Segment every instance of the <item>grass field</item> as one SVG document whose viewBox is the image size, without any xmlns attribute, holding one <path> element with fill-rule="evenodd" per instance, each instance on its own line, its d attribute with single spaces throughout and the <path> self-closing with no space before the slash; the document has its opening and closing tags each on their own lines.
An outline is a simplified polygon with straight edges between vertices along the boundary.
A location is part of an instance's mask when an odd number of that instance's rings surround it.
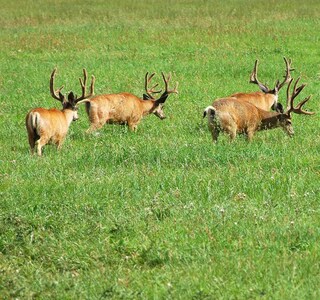
<svg viewBox="0 0 320 300">
<path fill-rule="evenodd" d="M 257 87 L 248 83 L 255 59 L 260 59 L 259 78 L 271 85 L 284 74 L 283 55 L 293 60 L 295 78 L 300 75 L 307 86 L 301 96 L 313 95 L 306 107 L 313 111 L 320 111 L 320 2 L 316 0 L 298 1 L 246 1 L 242 0 L 210 1 L 170 1 L 36 0 L 8 1 L 0 0 L 0 270 L 0 299 L 320 299 L 320 185 L 320 130 L 319 113 L 313 116 L 293 116 L 295 135 L 291 140 L 279 129 L 257 133 L 250 144 L 241 136 L 232 143 L 224 136 L 214 146 L 201 112 L 216 98 L 242 91 L 256 91 Z M 141 121 L 136 134 L 122 126 L 105 126 L 97 135 L 84 133 L 89 125 L 84 106 L 79 109 L 80 120 L 72 124 L 63 147 L 58 153 L 53 145 L 45 147 L 42 158 L 30 155 L 24 121 L 26 113 L 33 107 L 59 108 L 60 104 L 49 95 L 49 76 L 54 67 L 58 68 L 56 87 L 65 84 L 65 89 L 80 93 L 79 78 L 84 67 L 96 77 L 96 94 L 127 91 L 142 97 L 145 72 L 157 72 L 161 84 L 160 72 L 172 72 L 172 82 L 179 81 L 179 94 L 170 96 L 166 104 L 167 119 L 162 121 L 150 115 Z M 285 105 L 285 87 L 280 94 L 280 102 Z"/>
</svg>

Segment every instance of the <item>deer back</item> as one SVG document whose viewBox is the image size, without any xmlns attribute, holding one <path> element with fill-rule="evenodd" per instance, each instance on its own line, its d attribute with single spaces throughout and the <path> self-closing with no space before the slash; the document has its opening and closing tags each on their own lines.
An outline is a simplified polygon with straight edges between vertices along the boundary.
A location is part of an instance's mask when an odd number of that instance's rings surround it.
<svg viewBox="0 0 320 300">
<path fill-rule="evenodd" d="M 144 114 L 144 113 L 152 108 L 154 104 L 154 100 L 143 100 L 132 94 L 124 92 L 125 93 L 111 94 L 105 94 L 96 96 L 90 99 L 90 100 L 86 105 L 86 110 L 90 118 L 95 116 L 96 114 L 99 119 L 112 120 L 113 122 L 120 123 L 128 121 L 128 119 L 133 118 L 140 119 Z"/>
<path fill-rule="evenodd" d="M 259 108 L 267 111 L 271 109 L 276 102 L 277 104 L 278 96 L 278 95 L 271 94 L 269 93 L 257 92 L 254 92 L 250 93 L 236 93 L 230 96 L 235 98 L 240 101 L 247 102 L 248 102 L 254 105 Z"/>
</svg>

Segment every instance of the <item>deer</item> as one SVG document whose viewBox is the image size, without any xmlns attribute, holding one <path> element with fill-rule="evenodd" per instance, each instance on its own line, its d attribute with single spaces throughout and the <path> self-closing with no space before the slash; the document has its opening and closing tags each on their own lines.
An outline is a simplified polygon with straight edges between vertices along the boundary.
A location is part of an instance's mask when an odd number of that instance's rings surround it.
<svg viewBox="0 0 320 300">
<path fill-rule="evenodd" d="M 94 87 L 95 77 L 92 75 L 90 90 L 89 94 L 86 94 L 87 73 L 86 69 L 83 69 L 83 73 L 84 79 L 79 78 L 82 91 L 82 95 L 78 97 L 71 91 L 66 95 L 62 95 L 61 90 L 65 87 L 63 86 L 56 90 L 54 88 L 54 81 L 57 69 L 56 67 L 51 73 L 50 82 L 50 93 L 53 98 L 62 104 L 62 109 L 60 110 L 54 108 L 48 109 L 39 107 L 30 110 L 26 116 L 25 122 L 28 135 L 29 144 L 31 149 L 31 153 L 34 154 L 35 147 L 38 156 L 42 156 L 42 148 L 47 144 L 55 144 L 59 150 L 60 149 L 66 137 L 71 122 L 78 120 L 78 103 L 83 100 L 88 98 L 94 95 Z"/>
<path fill-rule="evenodd" d="M 207 107 L 204 111 L 203 117 L 208 116 L 208 127 L 212 136 L 213 142 L 216 143 L 220 132 L 224 132 L 228 134 L 231 141 L 234 140 L 237 134 L 247 134 L 247 141 L 251 141 L 256 131 L 278 128 L 282 128 L 291 138 L 294 134 L 294 130 L 292 124 L 292 113 L 308 115 L 313 115 L 314 113 L 302 109 L 303 105 L 308 102 L 312 95 L 310 95 L 300 102 L 294 108 L 294 100 L 304 88 L 306 84 L 297 87 L 300 77 L 295 81 L 292 94 L 290 91 L 293 78 L 290 81 L 287 88 L 287 107 L 285 112 L 274 112 L 261 109 L 251 103 L 244 101 L 240 101 L 234 97 L 228 97 L 215 100 L 212 105 Z"/>
<path fill-rule="evenodd" d="M 283 107 L 278 101 L 278 97 L 280 89 L 292 79 L 290 71 L 295 69 L 291 67 L 292 61 L 287 59 L 283 57 L 286 67 L 284 79 L 281 83 L 277 79 L 274 89 L 269 88 L 266 84 L 262 84 L 258 79 L 258 74 L 257 76 L 258 68 L 258 60 L 256 60 L 254 66 L 253 70 L 251 74 L 249 83 L 256 84 L 258 85 L 261 91 L 257 92 L 245 93 L 236 93 L 231 95 L 230 97 L 233 97 L 240 101 L 249 102 L 262 109 L 268 111 L 271 109 L 275 111 L 283 113 L 284 112 Z"/>
<path fill-rule="evenodd" d="M 145 92 L 142 99 L 130 93 L 126 92 L 111 94 L 104 94 L 95 96 L 89 99 L 82 100 L 78 104 L 85 102 L 86 104 L 86 111 L 89 118 L 90 126 L 86 132 L 90 133 L 101 128 L 105 124 L 114 124 L 127 125 L 130 131 L 137 132 L 137 127 L 143 117 L 153 114 L 162 120 L 166 118 L 163 110 L 165 102 L 169 95 L 173 93 L 177 94 L 178 82 L 173 89 L 169 89 L 169 82 L 171 78 L 171 73 L 166 77 L 162 71 L 162 73 L 165 89 L 157 100 L 154 95 L 162 92 L 160 91 L 156 91 L 155 88 L 159 85 L 157 84 L 150 88 L 148 87 L 155 73 L 151 73 L 150 77 L 148 71 L 145 76 Z"/>
</svg>

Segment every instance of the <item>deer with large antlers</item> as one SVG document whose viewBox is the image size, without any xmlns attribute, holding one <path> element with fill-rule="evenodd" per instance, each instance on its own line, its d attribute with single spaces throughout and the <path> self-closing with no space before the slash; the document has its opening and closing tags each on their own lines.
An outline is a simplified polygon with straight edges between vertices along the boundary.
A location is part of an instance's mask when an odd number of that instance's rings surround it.
<svg viewBox="0 0 320 300">
<path fill-rule="evenodd" d="M 258 60 L 255 61 L 254 68 L 250 76 L 250 83 L 257 84 L 261 90 L 260 92 L 242 93 L 236 93 L 229 96 L 237 99 L 237 100 L 251 103 L 260 108 L 267 111 L 271 109 L 279 112 L 283 112 L 283 107 L 278 101 L 278 95 L 280 90 L 285 84 L 289 83 L 292 78 L 290 72 L 294 70 L 291 66 L 291 59 L 288 60 L 284 57 L 286 67 L 284 79 L 281 83 L 278 79 L 274 88 L 270 89 L 266 84 L 262 84 L 258 79 L 258 74 L 257 76 L 258 68 Z"/>
<path fill-rule="evenodd" d="M 56 72 L 54 68 L 50 78 L 50 92 L 51 96 L 62 104 L 62 110 L 51 108 L 52 109 L 38 108 L 33 109 L 26 115 L 26 125 L 31 152 L 34 153 L 34 149 L 36 148 L 37 154 L 41 157 L 43 146 L 49 143 L 55 144 L 60 149 L 67 134 L 70 125 L 72 121 L 76 121 L 78 118 L 78 103 L 90 97 L 94 94 L 94 83 L 95 79 L 93 75 L 89 94 L 86 94 L 87 71 L 83 68 L 84 80 L 80 78 L 79 79 L 82 91 L 82 95 L 78 98 L 72 91 L 66 96 L 61 93 L 62 87 L 54 91 L 54 80 Z"/>
<path fill-rule="evenodd" d="M 216 143 L 220 132 L 226 132 L 232 141 L 236 136 L 236 134 L 246 134 L 249 142 L 252 138 L 256 131 L 277 128 L 281 128 L 291 137 L 293 136 L 294 132 L 292 124 L 292 113 L 310 115 L 314 114 L 314 112 L 310 112 L 302 109 L 302 106 L 309 100 L 311 96 L 308 96 L 295 107 L 293 103 L 295 99 L 305 87 L 305 83 L 298 87 L 297 86 L 300 79 L 299 77 L 295 83 L 293 88 L 293 92 L 290 95 L 290 89 L 293 79 L 290 80 L 287 89 L 287 107 L 286 111 L 282 113 L 278 112 L 271 112 L 263 110 L 248 102 L 240 101 L 236 98 L 230 97 L 218 99 L 205 109 L 203 117 L 208 116 L 208 126 L 214 142 Z"/>
<path fill-rule="evenodd" d="M 169 95 L 173 93 L 178 93 L 177 89 L 178 83 L 176 85 L 174 89 L 169 89 L 169 82 L 171 78 L 170 73 L 167 77 L 162 73 L 163 81 L 164 79 L 165 89 L 158 99 L 154 98 L 154 94 L 161 93 L 161 91 L 154 91 L 158 84 L 157 84 L 150 88 L 148 86 L 156 73 L 151 74 L 149 77 L 147 72 L 145 78 L 145 88 L 146 94 L 144 94 L 142 99 L 130 93 L 125 92 L 114 94 L 108 94 L 98 95 L 90 99 L 81 101 L 81 102 L 86 102 L 86 110 L 89 117 L 90 126 L 87 132 L 91 132 L 101 128 L 105 124 L 116 124 L 127 125 L 131 131 L 136 131 L 138 125 L 143 117 L 153 113 L 162 120 L 166 117 L 163 110 L 165 102 Z"/>
</svg>

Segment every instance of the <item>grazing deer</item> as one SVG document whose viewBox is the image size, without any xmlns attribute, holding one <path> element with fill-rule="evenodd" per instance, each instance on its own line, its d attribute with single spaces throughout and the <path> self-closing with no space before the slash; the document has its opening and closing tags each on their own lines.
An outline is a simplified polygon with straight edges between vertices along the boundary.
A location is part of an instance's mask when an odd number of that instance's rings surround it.
<svg viewBox="0 0 320 300">
<path fill-rule="evenodd" d="M 95 79 L 93 75 L 92 78 L 90 92 L 87 96 L 86 93 L 87 72 L 83 68 L 84 80 L 80 78 L 79 79 L 82 90 L 82 95 L 78 99 L 73 92 L 70 92 L 67 97 L 61 93 L 63 86 L 55 91 L 54 88 L 54 80 L 56 72 L 55 68 L 51 74 L 50 83 L 50 93 L 53 98 L 61 102 L 63 108 L 60 110 L 53 108 L 49 109 L 39 108 L 32 109 L 26 116 L 26 127 L 27 129 L 29 142 L 32 154 L 34 153 L 34 149 L 36 146 L 37 153 L 40 157 L 42 154 L 42 147 L 49 143 L 56 144 L 59 150 L 60 149 L 68 131 L 70 125 L 72 121 L 76 121 L 78 118 L 77 110 L 78 110 L 77 104 L 80 101 L 92 96 L 94 93 L 94 83 Z"/>
<path fill-rule="evenodd" d="M 162 92 L 154 90 L 158 84 L 154 85 L 152 88 L 148 88 L 148 86 L 155 73 L 151 74 L 148 78 L 148 73 L 145 74 L 145 88 L 146 94 L 144 94 L 142 99 L 130 93 L 107 94 L 99 95 L 89 99 L 80 102 L 86 102 L 86 110 L 89 117 L 90 126 L 87 132 L 91 132 L 101 128 L 105 123 L 110 124 L 116 124 L 127 125 L 131 131 L 136 131 L 137 126 L 143 117 L 153 113 L 162 120 L 165 116 L 163 110 L 165 101 L 171 93 L 178 93 L 177 89 L 178 83 L 176 84 L 175 88 L 170 90 L 168 86 L 171 77 L 170 73 L 167 79 L 163 73 L 162 74 L 165 86 L 165 90 L 158 99 L 153 98 L 153 94 Z"/>
<path fill-rule="evenodd" d="M 295 82 L 292 94 L 290 96 L 290 87 L 293 79 L 291 79 L 287 88 L 287 108 L 284 113 L 276 112 L 271 112 L 263 110 L 248 102 L 240 101 L 236 98 L 232 97 L 222 98 L 213 102 L 212 106 L 208 106 L 204 111 L 203 117 L 208 116 L 208 126 L 214 142 L 216 142 L 221 131 L 225 132 L 229 135 L 231 140 L 235 139 L 236 134 L 246 134 L 249 142 L 256 131 L 276 128 L 280 127 L 291 137 L 293 136 L 294 132 L 292 125 L 292 117 L 291 113 L 310 115 L 314 114 L 313 112 L 309 112 L 302 109 L 302 106 L 309 100 L 311 96 L 308 96 L 295 107 L 294 106 L 293 101 L 299 94 L 305 86 L 304 84 L 297 88 L 297 85 L 300 79 L 299 77 Z"/>
<path fill-rule="evenodd" d="M 280 83 L 278 79 L 274 88 L 270 89 L 267 85 L 261 83 L 258 79 L 257 73 L 258 71 L 258 60 L 255 61 L 255 65 L 250 77 L 250 83 L 257 84 L 262 92 L 242 93 L 236 93 L 229 96 L 241 101 L 249 102 L 262 109 L 268 111 L 271 109 L 275 110 L 275 111 L 283 113 L 283 109 L 282 105 L 278 101 L 278 95 L 280 90 L 285 84 L 289 83 L 292 78 L 290 72 L 294 70 L 291 66 L 291 59 L 287 60 L 284 56 L 284 60 L 286 65 L 284 80 Z"/>
</svg>

